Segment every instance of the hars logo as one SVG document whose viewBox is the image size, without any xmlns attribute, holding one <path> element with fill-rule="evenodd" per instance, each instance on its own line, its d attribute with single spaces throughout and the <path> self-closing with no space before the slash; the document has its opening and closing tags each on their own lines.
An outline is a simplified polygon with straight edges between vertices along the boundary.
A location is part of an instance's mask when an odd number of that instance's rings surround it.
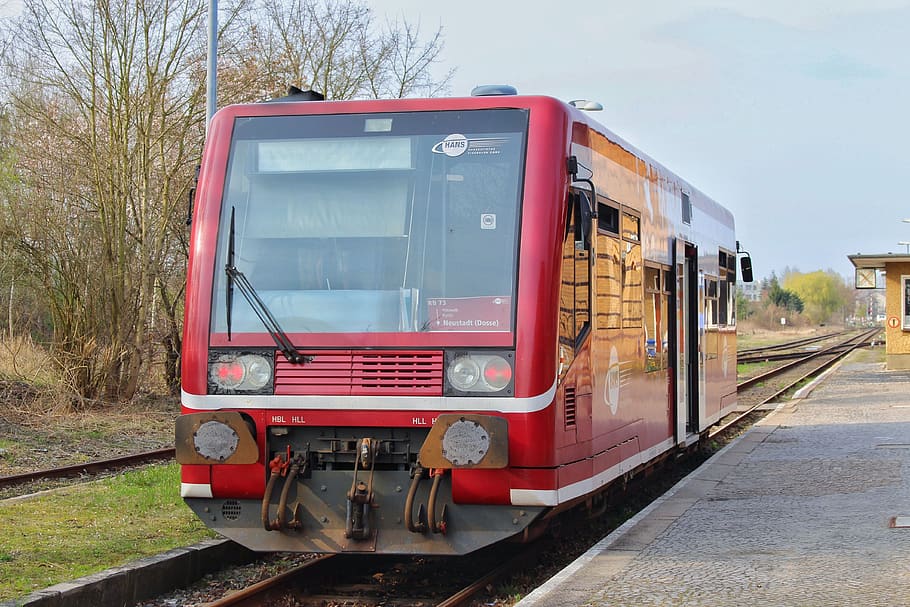
<svg viewBox="0 0 910 607">
<path fill-rule="evenodd" d="M 450 157 L 456 157 L 464 154 L 468 147 L 468 140 L 464 134 L 450 134 L 442 141 L 436 144 L 431 150 L 435 153 L 440 153 Z"/>
</svg>

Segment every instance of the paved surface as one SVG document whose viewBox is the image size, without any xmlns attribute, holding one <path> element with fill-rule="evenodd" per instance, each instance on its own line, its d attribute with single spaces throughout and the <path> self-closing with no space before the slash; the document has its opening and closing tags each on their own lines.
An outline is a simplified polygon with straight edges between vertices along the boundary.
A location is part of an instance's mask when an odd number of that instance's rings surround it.
<svg viewBox="0 0 910 607">
<path fill-rule="evenodd" d="M 550 581 L 518 603 L 519 607 L 608 606 L 820 606 L 849 605 L 853 607 L 910 605 L 910 371 L 887 371 L 866 351 L 852 355 L 804 398 L 787 403 L 601 542 Z"/>
</svg>

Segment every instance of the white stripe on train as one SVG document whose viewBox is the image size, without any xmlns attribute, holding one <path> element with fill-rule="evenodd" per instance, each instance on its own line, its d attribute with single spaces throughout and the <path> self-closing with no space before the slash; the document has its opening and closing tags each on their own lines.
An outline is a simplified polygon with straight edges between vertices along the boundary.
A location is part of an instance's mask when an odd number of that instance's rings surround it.
<svg viewBox="0 0 910 607">
<path fill-rule="evenodd" d="M 258 395 L 198 395 L 182 391 L 182 402 L 184 406 L 197 410 L 244 409 L 305 410 L 328 409 L 359 410 L 446 411 L 487 411 L 505 413 L 531 413 L 542 410 L 553 403 L 557 388 L 555 380 L 550 389 L 540 395 L 529 397 L 492 397 L 410 396 L 406 395 L 382 396 Z"/>
</svg>

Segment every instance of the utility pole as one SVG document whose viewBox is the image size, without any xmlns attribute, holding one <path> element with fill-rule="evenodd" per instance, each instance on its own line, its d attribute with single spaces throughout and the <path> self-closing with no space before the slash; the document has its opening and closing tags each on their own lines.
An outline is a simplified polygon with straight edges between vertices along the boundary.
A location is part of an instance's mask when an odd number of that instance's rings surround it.
<svg viewBox="0 0 910 607">
<path fill-rule="evenodd" d="M 208 51 L 206 91 L 206 133 L 208 133 L 209 126 L 216 109 L 217 65 L 217 37 L 218 31 L 217 0 L 209 0 L 208 17 Z"/>
</svg>

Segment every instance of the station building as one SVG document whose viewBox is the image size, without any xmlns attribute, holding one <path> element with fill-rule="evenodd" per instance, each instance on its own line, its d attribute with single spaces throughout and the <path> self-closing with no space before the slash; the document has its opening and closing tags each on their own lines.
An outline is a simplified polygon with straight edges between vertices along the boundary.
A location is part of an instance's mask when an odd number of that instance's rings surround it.
<svg viewBox="0 0 910 607">
<path fill-rule="evenodd" d="M 857 254 L 848 256 L 855 268 L 855 288 L 860 289 L 878 289 L 883 283 L 885 290 L 885 317 L 886 363 L 887 369 L 910 369 L 910 254 L 882 253 L 884 254 Z"/>
<path fill-rule="evenodd" d="M 762 292 L 761 284 L 757 281 L 751 282 L 747 282 L 737 281 L 737 291 L 743 295 L 746 300 L 754 302 L 760 301 Z"/>
</svg>

